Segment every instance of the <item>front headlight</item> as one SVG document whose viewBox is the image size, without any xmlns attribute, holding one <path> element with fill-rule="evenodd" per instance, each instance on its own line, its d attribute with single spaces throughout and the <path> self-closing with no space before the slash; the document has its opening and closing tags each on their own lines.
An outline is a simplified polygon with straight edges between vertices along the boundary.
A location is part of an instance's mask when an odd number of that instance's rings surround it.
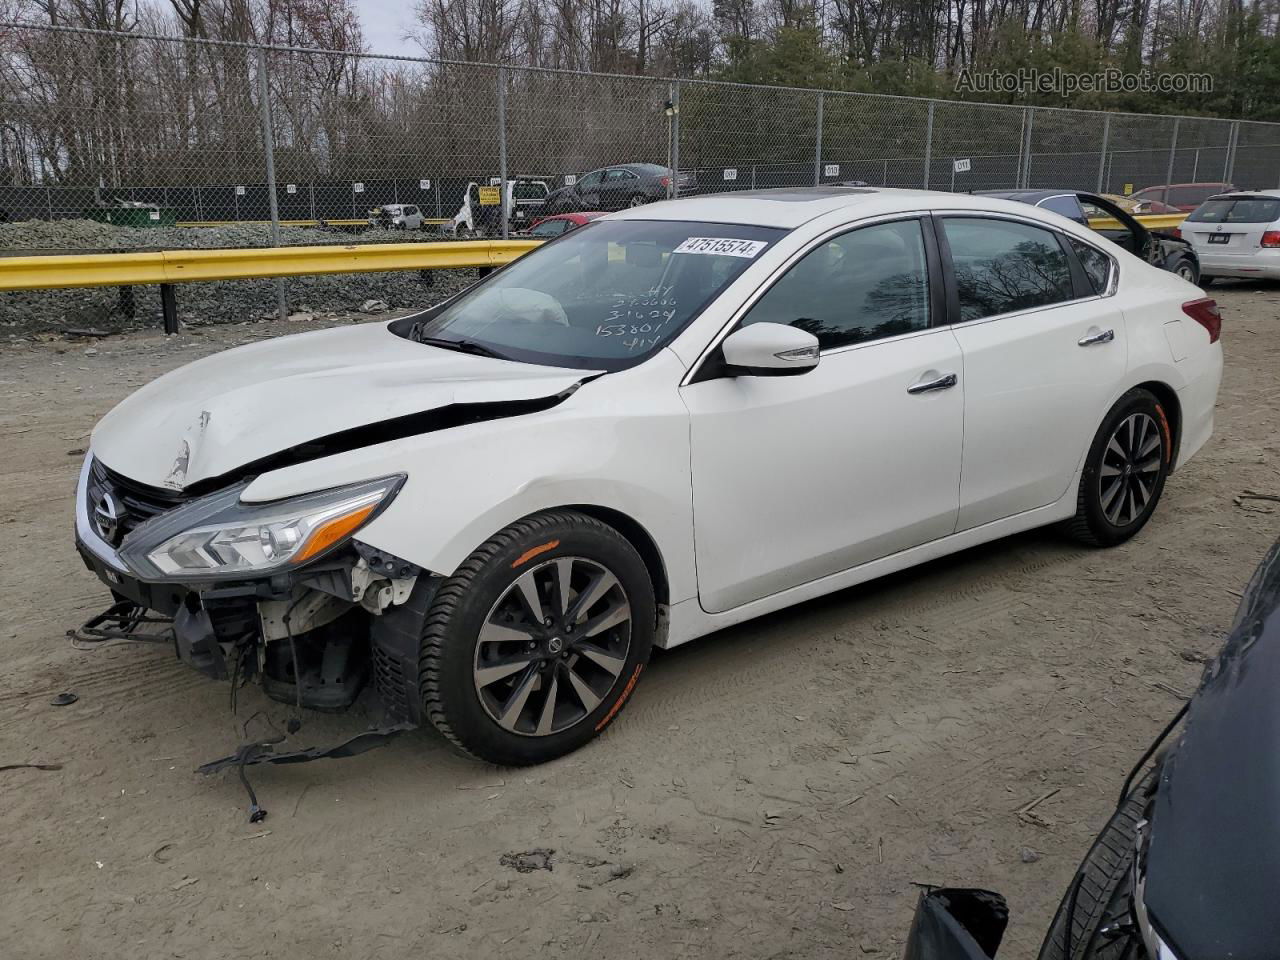
<svg viewBox="0 0 1280 960">
<path fill-rule="evenodd" d="M 394 497 L 405 477 L 396 476 L 263 504 L 240 503 L 243 484 L 184 505 L 139 527 L 121 546 L 121 558 L 144 579 L 204 579 L 253 576 L 299 566 L 318 557 L 350 537 Z"/>
</svg>

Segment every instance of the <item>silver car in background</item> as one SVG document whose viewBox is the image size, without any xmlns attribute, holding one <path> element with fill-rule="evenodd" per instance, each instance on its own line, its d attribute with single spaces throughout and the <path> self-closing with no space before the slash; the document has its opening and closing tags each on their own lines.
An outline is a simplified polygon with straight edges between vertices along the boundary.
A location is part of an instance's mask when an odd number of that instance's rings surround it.
<svg viewBox="0 0 1280 960">
<path fill-rule="evenodd" d="M 417 230 L 422 229 L 424 222 L 423 214 L 418 206 L 411 204 L 386 204 L 371 210 L 368 216 L 368 222 L 371 227 L 380 227 L 384 229 L 402 229 Z"/>
<path fill-rule="evenodd" d="M 1211 197 L 1190 213 L 1179 229 L 1181 236 L 1192 244 L 1200 260 L 1202 286 L 1220 278 L 1251 278 L 1280 279 L 1280 190 L 1234 191 Z"/>
</svg>

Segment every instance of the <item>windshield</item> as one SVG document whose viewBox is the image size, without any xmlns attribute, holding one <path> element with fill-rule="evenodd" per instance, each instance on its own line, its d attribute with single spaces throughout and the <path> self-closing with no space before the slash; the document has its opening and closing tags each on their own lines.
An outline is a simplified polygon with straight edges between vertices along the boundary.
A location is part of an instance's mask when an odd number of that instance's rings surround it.
<svg viewBox="0 0 1280 960">
<path fill-rule="evenodd" d="M 1280 218 L 1280 198 L 1256 197 L 1245 198 L 1218 198 L 1205 201 L 1185 219 L 1194 222 L 1223 223 L 1268 223 Z"/>
<path fill-rule="evenodd" d="M 437 316 L 416 328 L 414 339 L 454 342 L 471 350 L 522 361 L 588 369 L 618 370 L 638 363 L 666 344 L 785 231 L 773 228 L 703 222 L 608 220 L 582 226 L 526 255 L 445 306 Z"/>
</svg>

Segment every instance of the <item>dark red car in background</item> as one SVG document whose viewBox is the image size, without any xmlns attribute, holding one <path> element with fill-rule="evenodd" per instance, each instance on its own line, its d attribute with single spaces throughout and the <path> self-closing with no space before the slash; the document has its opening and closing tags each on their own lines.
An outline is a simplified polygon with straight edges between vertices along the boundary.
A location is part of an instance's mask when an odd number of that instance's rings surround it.
<svg viewBox="0 0 1280 960">
<path fill-rule="evenodd" d="M 542 218 L 533 223 L 527 230 L 522 232 L 522 236 L 544 239 L 552 239 L 579 227 L 605 214 L 602 210 L 601 211 L 577 212 L 559 214 Z"/>
<path fill-rule="evenodd" d="M 1190 212 L 1210 197 L 1221 193 L 1233 191 L 1235 187 L 1231 184 L 1220 182 L 1200 182 L 1151 186 L 1135 192 L 1128 197 L 1129 201 L 1158 201 L 1172 206 L 1181 211 Z"/>
</svg>

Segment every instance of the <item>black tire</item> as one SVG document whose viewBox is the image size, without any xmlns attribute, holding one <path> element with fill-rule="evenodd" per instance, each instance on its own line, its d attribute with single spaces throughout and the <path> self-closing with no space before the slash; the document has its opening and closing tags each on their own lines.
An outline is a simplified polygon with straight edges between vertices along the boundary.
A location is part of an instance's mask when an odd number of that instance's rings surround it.
<svg viewBox="0 0 1280 960">
<path fill-rule="evenodd" d="M 578 512 L 565 510 L 538 513 L 509 526 L 478 548 L 438 590 L 425 622 L 421 647 L 421 677 L 424 713 L 452 744 L 470 757 L 502 765 L 520 766 L 545 762 L 578 749 L 604 730 L 618 716 L 650 656 L 656 625 L 655 593 L 646 566 L 634 547 L 612 527 Z M 601 566 L 615 577 L 630 608 L 625 661 L 612 680 L 597 675 L 598 704 L 588 709 L 580 697 L 568 703 L 584 714 L 567 727 L 553 733 L 519 732 L 502 726 L 481 697 L 478 677 L 480 632 L 494 610 L 523 575 L 570 557 Z M 546 679 L 529 675 L 546 702 L 551 675 L 569 688 L 570 653 L 549 654 L 538 669 L 547 671 Z M 516 712 L 529 726 L 538 708 L 533 692 Z M 587 637 L 565 634 L 564 649 L 571 651 Z M 523 671 L 511 680 L 513 690 L 525 675 Z M 543 599 L 550 604 L 557 602 L 550 592 Z M 584 658 L 581 665 L 594 669 Z M 564 666 L 555 659 L 567 658 Z"/>
<path fill-rule="evenodd" d="M 1138 822 L 1143 819 L 1156 783 L 1157 769 L 1153 767 L 1138 783 L 1108 821 L 1081 863 L 1056 912 L 1038 956 L 1038 960 L 1134 960 L 1145 955 L 1136 938 L 1124 935 L 1109 937 L 1100 935 L 1101 930 L 1130 919 L 1132 902 L 1132 870 Z M 1068 915 L 1072 919 L 1070 943 L 1066 941 Z"/>
<path fill-rule="evenodd" d="M 1136 387 L 1121 397 L 1105 417 L 1090 446 L 1080 480 L 1076 513 L 1067 523 L 1067 531 L 1075 538 L 1086 545 L 1102 547 L 1118 545 L 1131 538 L 1146 524 L 1158 503 L 1171 465 L 1173 438 L 1170 418 L 1162 403 L 1149 391 Z M 1159 443 L 1156 449 L 1159 457 L 1154 470 L 1147 473 L 1150 462 L 1149 452 L 1116 476 L 1115 459 L 1109 449 L 1112 438 L 1131 418 L 1143 418 L 1154 427 Z M 1110 486 L 1117 478 L 1125 485 L 1117 492 Z M 1137 502 L 1145 491 L 1147 498 L 1139 510 Z M 1120 497 L 1121 505 L 1117 510 L 1115 498 Z M 1149 433 L 1141 442 L 1151 442 Z M 1139 481 L 1151 480 L 1149 487 Z"/>
<path fill-rule="evenodd" d="M 629 199 L 628 206 L 632 207 L 636 207 L 644 205 L 649 202 L 649 197 L 644 194 L 634 194 Z"/>
<path fill-rule="evenodd" d="M 1199 266 L 1195 259 L 1184 254 L 1173 257 L 1167 269 L 1191 283 L 1199 285 L 1200 281 L 1200 271 Z"/>
<path fill-rule="evenodd" d="M 1219 278 L 1201 274 L 1199 281 L 1199 286 L 1203 289 L 1207 289 Z"/>
</svg>

